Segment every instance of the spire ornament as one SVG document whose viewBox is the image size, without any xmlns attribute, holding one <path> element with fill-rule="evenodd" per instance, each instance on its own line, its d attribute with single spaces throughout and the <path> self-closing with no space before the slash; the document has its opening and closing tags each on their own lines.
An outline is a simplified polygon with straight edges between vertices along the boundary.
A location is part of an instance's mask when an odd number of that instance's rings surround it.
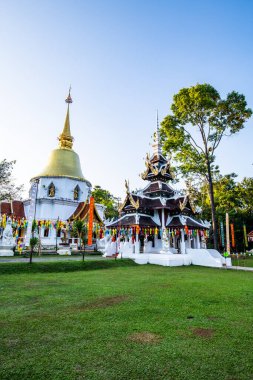
<svg viewBox="0 0 253 380">
<path fill-rule="evenodd" d="M 71 136 L 70 127 L 69 110 L 69 106 L 73 101 L 71 95 L 71 86 L 70 86 L 68 95 L 65 101 L 68 104 L 67 109 L 67 113 L 66 115 L 64 127 L 62 132 L 59 136 L 58 138 L 59 142 L 59 148 L 62 149 L 67 149 L 72 150 L 73 142 L 74 138 Z"/>
<path fill-rule="evenodd" d="M 162 152 L 160 138 L 160 130 L 159 126 L 158 109 L 157 112 L 157 123 L 156 130 L 153 136 L 153 141 L 154 141 L 152 145 L 154 152 L 155 155 L 161 155 Z"/>
</svg>

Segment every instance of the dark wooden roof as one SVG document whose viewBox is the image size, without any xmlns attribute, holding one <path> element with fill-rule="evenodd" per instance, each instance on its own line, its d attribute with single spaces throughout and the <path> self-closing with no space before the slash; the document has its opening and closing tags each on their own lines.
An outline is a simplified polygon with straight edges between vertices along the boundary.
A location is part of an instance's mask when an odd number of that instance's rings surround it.
<svg viewBox="0 0 253 380">
<path fill-rule="evenodd" d="M 136 221 L 135 214 L 126 214 L 128 215 L 124 215 L 122 218 L 115 221 L 110 224 L 107 225 L 107 227 L 117 227 L 122 226 L 129 227 L 135 225 L 136 225 Z M 153 219 L 149 216 L 139 215 L 139 221 L 138 225 L 140 226 L 147 227 L 159 227 L 159 225 L 153 221 Z"/>
<path fill-rule="evenodd" d="M 180 220 L 179 216 L 174 216 L 171 221 L 165 226 L 168 227 L 172 227 L 170 228 L 177 227 L 182 227 L 187 226 L 191 228 L 199 228 L 207 229 L 207 227 L 203 225 L 201 221 L 191 219 L 191 218 L 186 217 L 185 220 L 185 224 L 182 224 L 181 220 Z"/>
<path fill-rule="evenodd" d="M 153 154 L 151 158 L 147 157 L 145 164 L 146 164 L 146 169 L 142 176 L 143 180 L 148 180 L 152 182 L 159 180 L 166 182 L 167 181 L 172 179 L 172 175 L 170 171 L 170 164 L 168 160 L 166 160 L 162 154 L 156 154 Z"/>
<path fill-rule="evenodd" d="M 143 190 L 143 194 L 148 195 L 152 195 L 152 193 L 159 193 L 166 194 L 166 196 L 171 196 L 176 192 L 170 188 L 166 183 L 159 181 L 154 181 L 156 182 L 152 182 Z"/>
<path fill-rule="evenodd" d="M 181 196 L 177 198 L 173 198 L 165 199 L 165 200 L 164 204 L 162 201 L 159 197 L 155 198 L 147 197 L 143 197 L 133 194 L 132 195 L 132 196 L 135 202 L 139 199 L 139 209 L 143 208 L 145 209 L 149 209 L 166 208 L 172 211 L 176 210 L 181 211 L 180 206 L 180 201 L 182 204 L 185 198 L 184 196 Z M 123 208 L 123 212 L 125 208 L 130 208 L 131 202 L 127 200 L 127 201 L 124 207 Z M 132 208 L 134 208 L 133 205 Z"/>
</svg>

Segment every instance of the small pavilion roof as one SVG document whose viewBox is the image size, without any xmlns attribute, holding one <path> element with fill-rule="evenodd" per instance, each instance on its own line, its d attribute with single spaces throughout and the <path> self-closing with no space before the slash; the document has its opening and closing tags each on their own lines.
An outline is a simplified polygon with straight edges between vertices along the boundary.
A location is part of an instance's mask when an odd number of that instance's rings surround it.
<svg viewBox="0 0 253 380">
<path fill-rule="evenodd" d="M 182 216 L 173 216 L 170 221 L 166 224 L 166 227 L 172 228 L 175 227 L 179 227 L 179 228 L 187 226 L 187 227 L 192 228 L 204 229 L 208 229 L 209 228 L 200 221 L 196 220 L 191 217 L 186 216 L 180 217 Z"/>
<path fill-rule="evenodd" d="M 142 215 L 138 214 L 138 223 L 136 223 L 136 214 L 127 214 L 125 215 L 119 219 L 107 225 L 107 227 L 117 227 L 122 226 L 129 227 L 135 225 L 137 225 L 145 227 L 158 227 L 160 226 L 156 223 L 154 221 L 150 216 Z"/>
<path fill-rule="evenodd" d="M 88 202 L 80 202 L 77 207 L 73 214 L 67 219 L 71 221 L 72 221 L 80 219 L 81 220 L 86 220 L 84 219 L 88 218 L 89 210 L 89 206 L 90 206 Z M 94 221 L 100 224 L 104 224 L 101 218 L 100 217 L 95 204 L 94 205 Z"/>
<path fill-rule="evenodd" d="M 164 208 L 169 210 L 173 212 L 176 211 L 181 211 L 194 213 L 189 201 L 188 196 L 180 195 L 174 195 L 171 197 L 154 197 L 152 198 L 148 196 L 142 196 L 131 193 L 132 194 L 127 194 L 122 207 L 121 210 L 130 209 L 136 210 L 143 209 L 160 209 Z"/>
</svg>

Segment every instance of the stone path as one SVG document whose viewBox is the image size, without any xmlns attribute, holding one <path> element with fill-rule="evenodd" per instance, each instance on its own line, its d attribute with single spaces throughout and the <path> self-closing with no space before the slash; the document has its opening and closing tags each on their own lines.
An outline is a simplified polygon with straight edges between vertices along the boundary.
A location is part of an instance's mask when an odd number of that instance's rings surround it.
<svg viewBox="0 0 253 380">
<path fill-rule="evenodd" d="M 236 270 L 251 271 L 253 272 L 253 267 L 249 267 L 235 266 L 231 266 L 233 267 L 228 267 L 225 269 Z"/>
</svg>

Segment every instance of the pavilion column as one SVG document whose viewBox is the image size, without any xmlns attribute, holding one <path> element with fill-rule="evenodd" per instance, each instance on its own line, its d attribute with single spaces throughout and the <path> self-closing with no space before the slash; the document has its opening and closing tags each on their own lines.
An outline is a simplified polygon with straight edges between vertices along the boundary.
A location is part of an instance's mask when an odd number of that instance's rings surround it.
<svg viewBox="0 0 253 380">
<path fill-rule="evenodd" d="M 162 229 L 166 228 L 165 227 L 165 216 L 164 209 L 162 209 Z"/>
<path fill-rule="evenodd" d="M 185 254 L 186 250 L 185 246 L 184 233 L 184 229 L 181 229 L 181 243 L 180 241 L 181 245 L 180 243 L 181 247 L 181 253 L 184 254 Z"/>
<path fill-rule="evenodd" d="M 176 248 L 176 236 L 173 236 L 173 247 Z"/>
<path fill-rule="evenodd" d="M 139 235 L 136 231 L 135 247 L 135 254 L 139 254 L 140 252 L 140 244 L 139 239 Z"/>
<path fill-rule="evenodd" d="M 189 234 L 187 237 L 187 242 L 188 248 L 191 248 L 191 237 Z"/>
<path fill-rule="evenodd" d="M 196 248 L 199 249 L 200 249 L 200 243 L 199 232 L 197 229 L 196 242 Z"/>
</svg>

